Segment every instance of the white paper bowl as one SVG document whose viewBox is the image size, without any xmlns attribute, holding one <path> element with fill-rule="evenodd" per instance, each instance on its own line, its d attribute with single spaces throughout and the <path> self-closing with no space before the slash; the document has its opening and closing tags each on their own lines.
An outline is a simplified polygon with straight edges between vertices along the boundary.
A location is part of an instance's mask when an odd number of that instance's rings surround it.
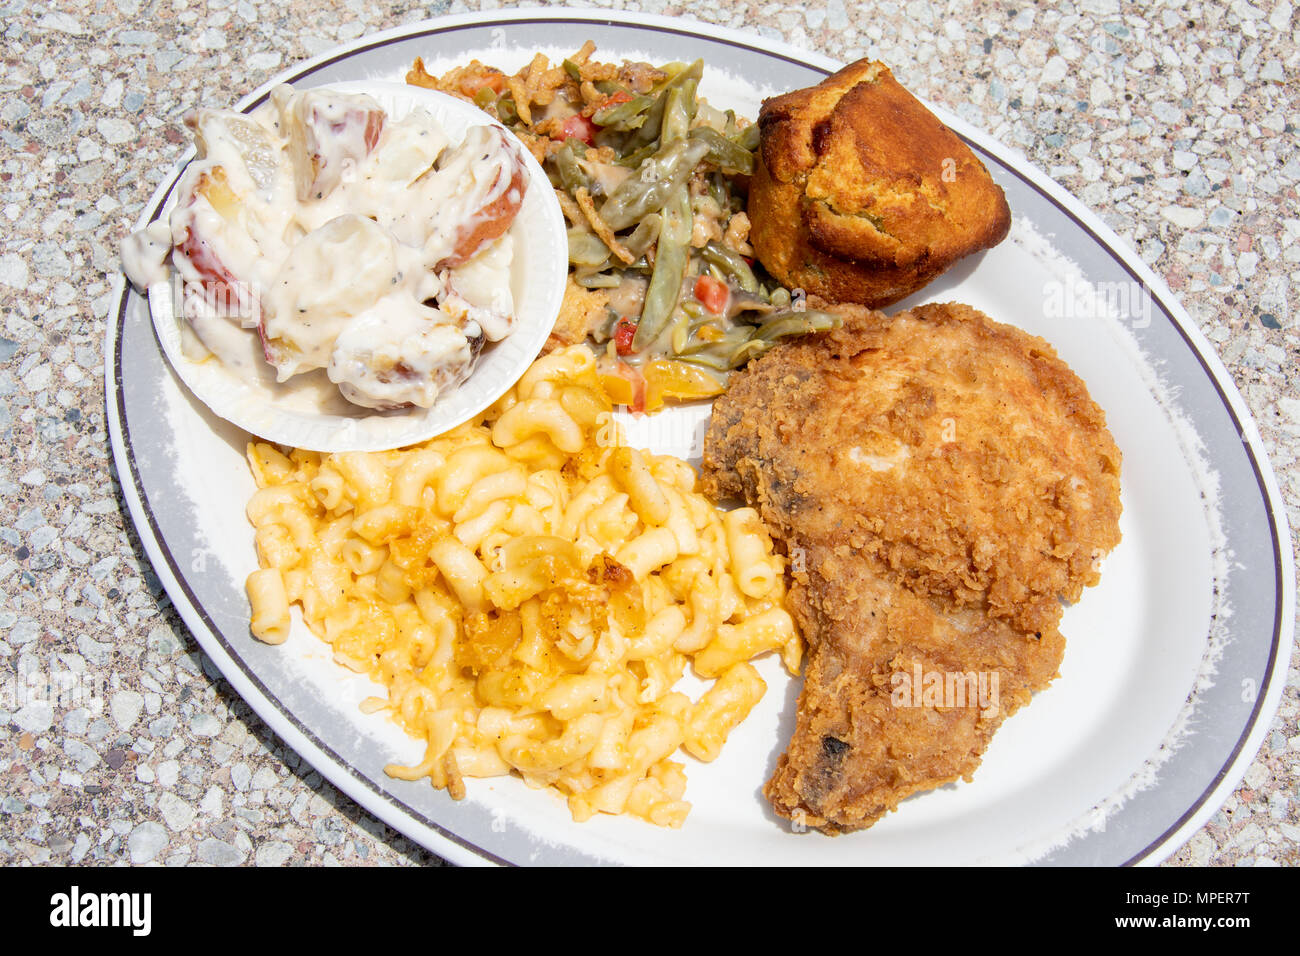
<svg viewBox="0 0 1300 956">
<path fill-rule="evenodd" d="M 457 389 L 441 397 L 432 407 L 379 412 L 346 403 L 321 369 L 286 381 L 247 382 L 229 371 L 214 357 L 196 363 L 183 353 L 174 292 L 171 281 L 151 285 L 148 298 L 154 326 L 168 360 L 189 389 L 218 416 L 269 442 L 325 452 L 386 450 L 429 439 L 467 421 L 491 405 L 514 384 L 539 353 L 560 310 L 568 269 L 566 226 L 558 203 L 542 168 L 523 144 L 506 131 L 523 156 L 529 181 L 523 204 L 509 232 L 514 241 L 511 287 L 516 308 L 517 326 L 503 341 L 486 344 L 470 377 Z M 471 126 L 489 124 L 489 117 L 470 104 L 441 93 L 398 83 L 353 82 L 328 85 L 330 90 L 372 96 L 393 119 L 400 119 L 417 106 L 425 110 L 442 126 L 452 144 L 460 142 Z M 174 193 L 161 215 L 169 216 L 177 198 Z"/>
</svg>

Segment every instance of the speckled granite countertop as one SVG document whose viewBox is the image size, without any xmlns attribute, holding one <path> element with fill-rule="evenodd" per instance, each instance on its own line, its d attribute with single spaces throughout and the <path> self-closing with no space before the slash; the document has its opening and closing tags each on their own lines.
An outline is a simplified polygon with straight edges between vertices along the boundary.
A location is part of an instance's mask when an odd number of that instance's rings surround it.
<svg viewBox="0 0 1300 956">
<path fill-rule="evenodd" d="M 0 470 L 0 678 L 11 692 L 22 663 L 54 657 L 84 668 L 96 706 L 17 707 L 14 693 L 0 698 L 0 863 L 394 864 L 439 862 L 353 804 L 279 741 L 232 691 L 186 631 L 143 557 L 119 493 L 105 429 L 102 347 L 120 239 L 184 147 L 177 118 L 195 103 L 226 105 L 290 64 L 372 31 L 480 5 L 457 2 L 412 3 L 99 0 L 86 4 L 2 1 L 4 39 L 0 97 L 0 296 L 0 431 L 6 448 Z M 846 61 L 866 55 L 886 61 L 913 91 L 1016 147 L 1093 209 L 1167 281 L 1224 359 L 1260 426 L 1294 526 L 1300 526 L 1300 389 L 1293 374 L 1300 351 L 1300 154 L 1297 150 L 1300 27 L 1289 0 L 1216 4 L 1177 0 L 1138 5 L 1103 0 L 1040 6 L 1026 2 L 755 3 L 721 0 L 716 8 L 617 0 L 595 6 L 690 16 L 795 44 Z M 1240 789 L 1170 862 L 1177 864 L 1300 864 L 1300 681 L 1293 661 L 1279 713 Z"/>
</svg>

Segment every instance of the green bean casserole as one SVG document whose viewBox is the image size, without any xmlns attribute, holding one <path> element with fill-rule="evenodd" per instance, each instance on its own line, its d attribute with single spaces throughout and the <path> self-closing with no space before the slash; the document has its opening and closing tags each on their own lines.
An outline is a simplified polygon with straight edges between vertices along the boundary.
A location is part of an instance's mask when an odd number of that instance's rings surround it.
<svg viewBox="0 0 1300 956">
<path fill-rule="evenodd" d="M 591 41 L 556 67 L 541 53 L 514 76 L 475 61 L 435 77 L 417 59 L 406 81 L 469 100 L 515 133 L 543 164 L 568 222 L 570 273 L 564 306 L 552 336 L 551 347 L 587 340 L 597 351 L 601 378 L 612 399 L 637 411 L 655 411 L 666 402 L 709 398 L 724 391 L 729 374 L 785 337 L 832 328 L 839 322 L 832 314 L 805 308 L 802 292 L 781 287 L 754 259 L 745 204 L 760 130 L 749 119 L 712 107 L 699 93 L 704 63 L 593 62 Z"/>
</svg>

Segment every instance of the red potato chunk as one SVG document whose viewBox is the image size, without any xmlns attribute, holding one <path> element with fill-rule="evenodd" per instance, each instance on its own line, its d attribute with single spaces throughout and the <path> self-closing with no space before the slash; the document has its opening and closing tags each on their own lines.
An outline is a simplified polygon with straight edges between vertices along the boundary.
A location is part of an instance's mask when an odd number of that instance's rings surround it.
<svg viewBox="0 0 1300 956">
<path fill-rule="evenodd" d="M 282 103 L 281 109 L 289 134 L 288 152 L 294 169 L 297 197 L 301 201 L 325 198 L 339 184 L 346 169 L 364 159 L 377 145 L 384 128 L 385 114 L 381 107 L 368 97 L 307 91 L 295 95 Z"/>
<path fill-rule="evenodd" d="M 199 173 L 181 203 L 183 209 L 191 209 L 198 203 L 204 201 L 226 221 L 232 221 L 237 215 L 238 197 L 230 187 L 225 171 L 220 165 Z M 187 219 L 184 229 L 185 237 L 176 243 L 176 248 L 203 278 L 206 284 L 208 280 L 225 283 L 234 282 L 235 278 L 222 262 L 211 242 L 194 227 L 196 219 L 192 216 Z"/>
<path fill-rule="evenodd" d="M 521 156 L 515 146 L 507 140 L 504 132 L 497 127 L 482 127 L 483 133 L 474 129 L 457 151 L 476 150 L 482 161 L 493 163 L 498 172 L 482 191 L 481 204 L 472 206 L 472 210 L 456 228 L 453 252 L 436 264 L 436 269 L 452 268 L 466 263 L 486 245 L 503 235 L 510 227 L 521 208 L 527 186 L 526 170 Z M 441 164 L 445 169 L 450 162 Z"/>
</svg>

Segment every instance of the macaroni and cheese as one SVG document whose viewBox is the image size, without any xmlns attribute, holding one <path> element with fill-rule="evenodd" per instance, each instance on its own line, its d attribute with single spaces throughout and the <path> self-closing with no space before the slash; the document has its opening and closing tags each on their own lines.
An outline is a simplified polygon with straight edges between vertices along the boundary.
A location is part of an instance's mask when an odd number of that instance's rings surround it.
<svg viewBox="0 0 1300 956">
<path fill-rule="evenodd" d="M 430 780 L 459 799 L 465 794 L 465 779 L 517 773 L 530 785 L 560 790 L 575 819 L 625 811 L 663 826 L 680 826 L 689 809 L 679 748 L 701 761 L 710 761 L 766 690 L 750 659 L 773 650 L 797 671 L 803 647 L 784 605 L 784 564 L 752 508 L 721 514 L 696 488 L 696 472 L 685 462 L 623 445 L 590 350 L 576 345 L 545 355 L 485 416 L 421 445 L 389 452 L 321 454 L 250 443 L 247 456 L 259 488 L 247 505 L 262 568 L 247 579 L 254 635 L 272 644 L 285 640 L 294 604 L 311 630 L 330 644 L 338 661 L 387 687 L 387 698 L 368 701 L 427 745 L 418 765 L 387 767 L 393 777 Z M 689 666 L 710 685 L 695 701 L 675 687 Z"/>
</svg>

